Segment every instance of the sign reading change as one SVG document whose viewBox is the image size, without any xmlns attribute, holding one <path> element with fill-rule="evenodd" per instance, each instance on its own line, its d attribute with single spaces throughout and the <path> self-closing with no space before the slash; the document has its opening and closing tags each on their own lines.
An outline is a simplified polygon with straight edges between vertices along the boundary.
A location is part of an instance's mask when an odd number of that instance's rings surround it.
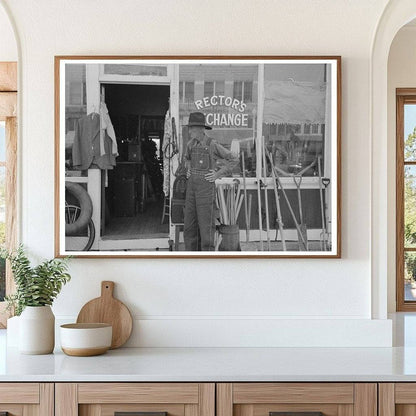
<svg viewBox="0 0 416 416">
<path fill-rule="evenodd" d="M 206 113 L 206 123 L 211 126 L 222 127 L 248 127 L 248 114 L 244 113 L 247 104 L 235 98 L 229 96 L 217 95 L 213 95 L 210 97 L 205 97 L 202 99 L 195 101 L 195 105 L 198 110 L 201 110 L 205 108 L 221 106 L 230 108 L 238 112 L 235 113 Z"/>
</svg>

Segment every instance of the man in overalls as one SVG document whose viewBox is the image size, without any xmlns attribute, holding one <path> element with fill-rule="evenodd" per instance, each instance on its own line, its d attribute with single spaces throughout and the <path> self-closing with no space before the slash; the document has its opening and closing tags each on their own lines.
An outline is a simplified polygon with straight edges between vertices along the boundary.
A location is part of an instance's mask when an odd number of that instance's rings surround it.
<svg viewBox="0 0 416 416">
<path fill-rule="evenodd" d="M 188 177 L 186 193 L 184 228 L 185 251 L 214 251 L 215 222 L 216 216 L 215 193 L 215 180 L 231 172 L 233 167 L 238 163 L 238 157 L 211 138 L 205 136 L 205 130 L 213 129 L 205 124 L 205 115 L 200 112 L 194 112 L 189 115 L 188 129 L 189 139 L 185 155 L 188 171 Z M 223 159 L 224 164 L 219 170 L 215 170 L 216 159 Z"/>
</svg>

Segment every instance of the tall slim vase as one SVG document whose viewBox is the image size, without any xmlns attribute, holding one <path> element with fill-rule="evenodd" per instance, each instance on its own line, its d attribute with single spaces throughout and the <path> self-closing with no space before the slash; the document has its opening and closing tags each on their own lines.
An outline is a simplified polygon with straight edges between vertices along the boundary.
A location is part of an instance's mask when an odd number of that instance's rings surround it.
<svg viewBox="0 0 416 416">
<path fill-rule="evenodd" d="M 55 336 L 54 332 L 55 328 L 55 318 L 50 306 L 27 306 L 25 308 L 20 316 L 19 323 L 19 351 L 23 354 L 48 354 L 53 352 Z"/>
</svg>

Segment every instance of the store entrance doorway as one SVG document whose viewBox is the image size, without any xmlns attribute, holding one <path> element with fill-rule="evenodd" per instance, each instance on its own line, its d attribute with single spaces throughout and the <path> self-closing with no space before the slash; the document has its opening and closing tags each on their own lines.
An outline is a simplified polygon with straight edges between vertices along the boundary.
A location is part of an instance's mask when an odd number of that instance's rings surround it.
<svg viewBox="0 0 416 416">
<path fill-rule="evenodd" d="M 102 239 L 121 240 L 163 238 L 169 236 L 169 223 L 168 219 L 162 220 L 164 207 L 163 180 L 163 158 L 162 154 L 165 116 L 169 108 L 170 87 L 158 85 L 104 84 L 102 91 L 116 134 L 119 155 L 116 160 L 116 165 L 113 170 L 108 170 L 108 177 L 103 179 L 103 194 L 102 205 L 104 226 L 102 230 Z"/>
</svg>

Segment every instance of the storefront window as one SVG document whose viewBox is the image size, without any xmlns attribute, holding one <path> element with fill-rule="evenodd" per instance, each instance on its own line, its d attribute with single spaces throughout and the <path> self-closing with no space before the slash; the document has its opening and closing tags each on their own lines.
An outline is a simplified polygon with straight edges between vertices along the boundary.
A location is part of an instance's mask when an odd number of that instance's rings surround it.
<svg viewBox="0 0 416 416">
<path fill-rule="evenodd" d="M 207 125 L 211 126 L 213 130 L 207 131 L 207 135 L 211 137 L 226 148 L 234 151 L 245 157 L 246 176 L 256 176 L 255 169 L 255 130 L 257 111 L 258 65 L 233 64 L 229 65 L 203 64 L 199 65 L 187 64 L 179 64 L 179 100 L 180 130 L 184 150 L 188 139 L 187 125 L 190 112 L 204 112 Z M 242 172 L 239 163 L 229 175 L 240 176 Z"/>
<path fill-rule="evenodd" d="M 282 175 L 318 176 L 318 162 L 324 167 L 324 153 L 327 94 L 327 68 L 325 64 L 302 64 L 265 65 L 264 82 L 264 92 L 263 134 L 268 152 L 271 152 L 274 164 Z"/>
</svg>

